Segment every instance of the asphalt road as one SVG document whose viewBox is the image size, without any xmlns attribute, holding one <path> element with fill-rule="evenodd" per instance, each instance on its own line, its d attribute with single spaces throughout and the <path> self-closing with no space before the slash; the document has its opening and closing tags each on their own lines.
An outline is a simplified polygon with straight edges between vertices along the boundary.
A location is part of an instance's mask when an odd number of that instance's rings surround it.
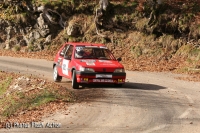
<svg viewBox="0 0 200 133">
<path fill-rule="evenodd" d="M 168 73 L 144 72 L 137 72 L 127 71 L 127 83 L 121 88 L 115 88 L 112 86 L 91 86 L 78 90 L 74 90 L 78 96 L 88 96 L 88 99 L 70 105 L 67 111 L 68 113 L 57 112 L 53 115 L 47 118 L 44 118 L 42 123 L 34 123 L 39 125 L 43 125 L 43 128 L 23 128 L 1 129 L 0 132 L 34 132 L 43 133 L 47 132 L 66 133 L 130 133 L 200 133 L 200 82 L 190 82 L 176 79 L 176 77 L 185 75 L 180 75 Z M 7 71 L 12 71 L 16 72 L 34 74 L 52 81 L 52 62 L 44 60 L 23 58 L 4 57 L 0 57 L 0 70 Z M 70 86 L 71 84 L 69 80 L 64 80 L 61 84 L 72 90 Z M 48 128 L 44 126 L 47 124 L 53 123 L 55 127 L 57 123 L 58 128 Z"/>
</svg>

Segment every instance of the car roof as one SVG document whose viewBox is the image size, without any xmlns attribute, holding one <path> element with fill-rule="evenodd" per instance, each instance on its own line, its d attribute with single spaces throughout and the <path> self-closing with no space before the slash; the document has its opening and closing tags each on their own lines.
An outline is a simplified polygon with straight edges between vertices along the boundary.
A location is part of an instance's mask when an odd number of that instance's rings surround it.
<svg viewBox="0 0 200 133">
<path fill-rule="evenodd" d="M 75 46 L 79 45 L 90 46 L 106 46 L 103 44 L 92 43 L 84 42 L 68 42 L 64 44 L 70 44 Z"/>
</svg>

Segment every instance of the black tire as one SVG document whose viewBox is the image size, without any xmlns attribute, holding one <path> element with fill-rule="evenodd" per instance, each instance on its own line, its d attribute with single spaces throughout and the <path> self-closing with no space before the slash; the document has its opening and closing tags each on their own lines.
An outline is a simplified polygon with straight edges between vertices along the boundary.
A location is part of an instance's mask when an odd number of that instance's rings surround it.
<svg viewBox="0 0 200 133">
<path fill-rule="evenodd" d="M 75 89 L 79 89 L 79 84 L 77 83 L 76 72 L 77 71 L 73 70 L 72 77 L 72 88 Z"/>
<path fill-rule="evenodd" d="M 56 65 L 55 67 L 54 65 L 53 74 L 53 80 L 56 82 L 61 82 L 62 78 L 63 77 L 59 75 L 57 69 Z"/>
<path fill-rule="evenodd" d="M 123 84 L 114 84 L 115 87 L 122 87 Z"/>
</svg>

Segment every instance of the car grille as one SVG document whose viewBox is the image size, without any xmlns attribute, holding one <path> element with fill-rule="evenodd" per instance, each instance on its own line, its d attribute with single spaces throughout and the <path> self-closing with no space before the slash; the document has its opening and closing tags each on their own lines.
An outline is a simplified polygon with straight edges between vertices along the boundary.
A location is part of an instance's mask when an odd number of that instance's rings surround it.
<svg viewBox="0 0 200 133">
<path fill-rule="evenodd" d="M 95 68 L 95 72 L 108 73 L 113 73 L 115 69 L 116 68 L 105 68 L 99 67 L 101 68 Z"/>
</svg>

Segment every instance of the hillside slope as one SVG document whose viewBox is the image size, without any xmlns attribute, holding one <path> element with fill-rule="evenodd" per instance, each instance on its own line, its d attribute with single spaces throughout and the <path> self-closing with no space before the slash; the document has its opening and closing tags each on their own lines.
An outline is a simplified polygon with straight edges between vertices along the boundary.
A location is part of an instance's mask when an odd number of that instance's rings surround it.
<svg viewBox="0 0 200 133">
<path fill-rule="evenodd" d="M 179 0 L 173 1 L 169 0 L 165 0 L 162 5 L 155 5 L 151 2 L 147 2 L 143 0 L 128 0 L 124 1 L 116 0 L 112 0 L 103 15 L 98 31 L 103 37 L 97 34 L 96 27 L 94 22 L 95 16 L 95 11 L 98 6 L 97 2 L 83 0 L 74 2 L 69 1 L 63 2 L 58 0 L 51 2 L 33 2 L 22 2 L 17 6 L 13 6 L 8 4 L 2 3 L 0 7 L 1 12 L 0 21 L 1 28 L 0 35 L 0 44 L 1 50 L 0 55 L 23 56 L 34 58 L 47 58 L 52 60 L 60 45 L 67 41 L 102 43 L 106 44 L 112 51 L 116 57 L 122 57 L 123 61 L 122 62 L 125 66 L 127 70 L 170 71 L 196 73 L 200 73 L 200 16 L 200 2 L 197 0 L 193 1 L 185 0 Z"/>
</svg>

